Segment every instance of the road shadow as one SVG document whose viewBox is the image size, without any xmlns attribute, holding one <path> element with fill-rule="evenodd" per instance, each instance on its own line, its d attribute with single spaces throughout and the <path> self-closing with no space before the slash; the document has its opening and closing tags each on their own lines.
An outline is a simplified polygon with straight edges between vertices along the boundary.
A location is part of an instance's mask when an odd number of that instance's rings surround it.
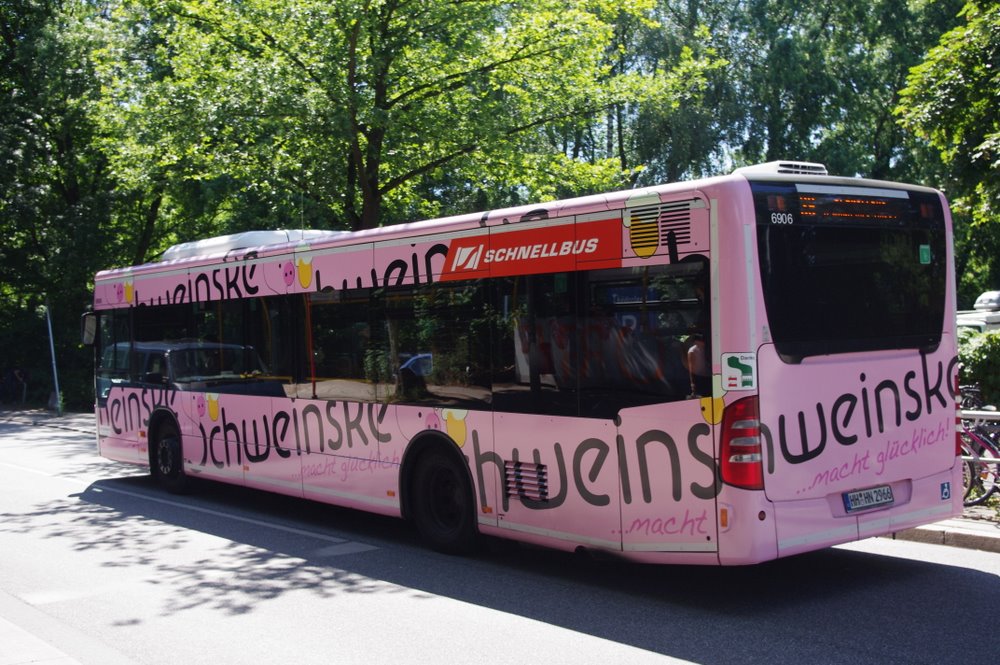
<svg viewBox="0 0 1000 665">
<path fill-rule="evenodd" d="M 424 549 L 406 522 L 238 487 L 198 481 L 193 495 L 178 497 L 164 493 L 145 476 L 98 480 L 81 493 L 27 515 L 0 514 L 0 530 L 32 529 L 38 537 L 69 538 L 76 549 L 106 552 L 108 566 L 145 566 L 154 580 L 172 590 L 164 615 L 202 606 L 233 614 L 252 611 L 257 604 L 297 590 L 332 599 L 344 594 L 407 594 L 417 599 L 443 596 L 678 658 L 704 663 L 956 663 L 967 652 L 968 640 L 955 620 L 969 611 L 971 599 L 991 597 L 1000 587 L 997 575 L 971 569 L 833 548 L 751 567 L 721 568 L 651 566 L 609 561 L 490 540 L 478 555 L 465 558 L 446 556 Z M 190 560 L 182 554 L 194 531 L 219 539 L 211 557 Z M 71 527 L 53 518 L 72 512 Z"/>
</svg>

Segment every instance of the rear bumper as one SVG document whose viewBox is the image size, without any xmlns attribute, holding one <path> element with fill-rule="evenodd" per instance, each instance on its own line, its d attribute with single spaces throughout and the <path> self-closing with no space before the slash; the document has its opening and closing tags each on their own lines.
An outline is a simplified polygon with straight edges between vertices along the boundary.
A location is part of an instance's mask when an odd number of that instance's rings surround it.
<svg viewBox="0 0 1000 665">
<path fill-rule="evenodd" d="M 782 557 L 875 536 L 880 536 L 959 515 L 962 511 L 961 468 L 957 462 L 951 469 L 926 477 L 894 483 L 896 501 L 891 507 L 879 508 L 848 515 L 843 509 L 839 494 L 816 499 L 774 503 L 778 556 Z"/>
</svg>

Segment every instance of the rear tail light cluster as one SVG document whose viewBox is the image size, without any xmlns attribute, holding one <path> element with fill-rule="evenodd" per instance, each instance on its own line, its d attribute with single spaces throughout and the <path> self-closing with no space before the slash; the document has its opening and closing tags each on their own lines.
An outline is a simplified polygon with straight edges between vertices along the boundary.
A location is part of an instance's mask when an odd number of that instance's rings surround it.
<svg viewBox="0 0 1000 665">
<path fill-rule="evenodd" d="M 727 406 L 723 414 L 720 453 L 722 480 L 727 484 L 747 489 L 763 489 L 763 465 L 762 442 L 757 396 L 742 398 Z"/>
</svg>

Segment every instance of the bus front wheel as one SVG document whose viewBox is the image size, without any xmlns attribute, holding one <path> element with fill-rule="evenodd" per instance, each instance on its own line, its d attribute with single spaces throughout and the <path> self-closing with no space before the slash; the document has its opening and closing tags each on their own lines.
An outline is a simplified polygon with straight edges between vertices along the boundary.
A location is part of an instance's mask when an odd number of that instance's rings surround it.
<svg viewBox="0 0 1000 665">
<path fill-rule="evenodd" d="M 423 453 L 417 461 L 413 477 L 411 501 L 411 515 L 418 532 L 425 543 L 433 549 L 449 554 L 463 554 L 471 552 L 475 548 L 477 537 L 472 489 L 467 472 L 455 457 L 438 448 Z"/>
<path fill-rule="evenodd" d="M 154 474 L 159 483 L 169 492 L 177 494 L 185 492 L 188 487 L 188 478 L 184 472 L 180 436 L 176 425 L 168 421 L 159 428 L 155 444 L 155 458 L 153 462 L 153 468 Z"/>
</svg>

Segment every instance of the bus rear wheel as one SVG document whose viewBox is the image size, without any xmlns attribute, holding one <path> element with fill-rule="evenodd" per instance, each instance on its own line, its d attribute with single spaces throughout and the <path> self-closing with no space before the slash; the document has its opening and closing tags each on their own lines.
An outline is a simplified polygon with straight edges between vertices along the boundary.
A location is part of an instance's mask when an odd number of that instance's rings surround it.
<svg viewBox="0 0 1000 665">
<path fill-rule="evenodd" d="M 411 487 L 411 513 L 412 519 L 423 541 L 432 549 L 449 554 L 467 554 L 476 547 L 477 535 L 472 487 L 466 470 L 454 455 L 450 455 L 439 449 L 424 452 L 417 461 Z"/>
<path fill-rule="evenodd" d="M 155 456 L 153 463 L 153 473 L 158 482 L 169 492 L 177 494 L 184 493 L 188 488 L 188 478 L 184 472 L 180 434 L 177 427 L 173 422 L 167 422 L 158 429 L 157 436 L 154 444 Z"/>
</svg>

